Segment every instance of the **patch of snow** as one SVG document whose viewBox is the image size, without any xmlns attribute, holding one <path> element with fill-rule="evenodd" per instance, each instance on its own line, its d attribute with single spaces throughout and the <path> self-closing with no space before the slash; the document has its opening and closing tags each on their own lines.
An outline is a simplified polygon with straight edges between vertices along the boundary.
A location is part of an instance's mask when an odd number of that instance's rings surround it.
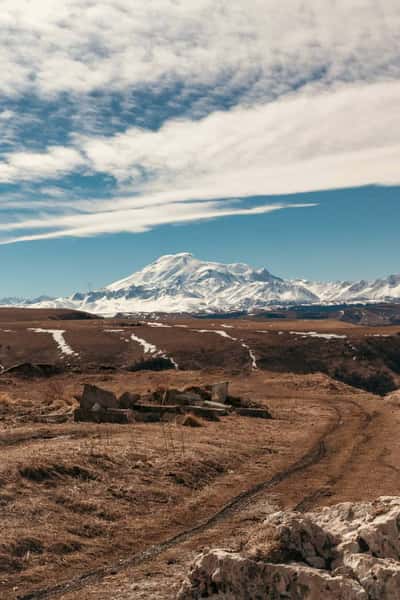
<svg viewBox="0 0 400 600">
<path fill-rule="evenodd" d="M 166 328 L 172 328 L 172 326 L 171 325 L 159 322 L 146 322 L 145 324 L 151 327 Z"/>
<path fill-rule="evenodd" d="M 164 351 L 160 350 L 154 345 L 139 337 L 134 334 L 131 334 L 131 339 L 136 342 L 140 344 L 143 348 L 145 354 L 150 354 L 155 357 L 158 357 L 168 359 L 174 366 L 177 370 L 179 367 L 175 360 L 171 356 L 167 355 Z"/>
<path fill-rule="evenodd" d="M 229 335 L 226 331 L 222 330 L 216 330 L 213 332 L 221 336 L 234 341 L 237 341 L 237 338 L 234 337 Z"/>
<path fill-rule="evenodd" d="M 252 368 L 253 370 L 257 370 L 258 368 L 254 351 L 245 343 L 243 341 L 242 346 L 246 349 L 247 349 L 251 362 Z"/>
<path fill-rule="evenodd" d="M 313 331 L 305 332 L 293 331 L 288 332 L 293 335 L 298 335 L 302 337 L 305 337 L 320 338 L 328 340 L 333 339 L 346 339 L 348 335 L 342 334 L 344 335 L 334 334 L 324 333 L 320 333 Z"/>
<path fill-rule="evenodd" d="M 201 333 L 213 333 L 219 335 L 224 338 L 234 341 L 238 341 L 238 338 L 236 338 L 230 335 L 225 331 L 221 330 L 194 329 L 191 331 L 195 331 Z M 241 346 L 247 350 L 248 352 L 252 367 L 252 369 L 258 369 L 257 364 L 254 352 L 246 343 L 241 340 L 239 340 L 241 342 Z"/>
<path fill-rule="evenodd" d="M 38 333 L 45 333 L 50 334 L 53 338 L 58 347 L 62 354 L 70 356 L 79 356 L 79 353 L 75 352 L 67 343 L 64 337 L 65 330 L 48 329 L 36 328 L 31 328 L 28 330 Z"/>
<path fill-rule="evenodd" d="M 168 356 L 164 354 L 163 357 L 169 359 L 170 361 L 174 366 L 177 371 L 179 368 L 179 366 L 175 360 L 170 356 Z"/>
<path fill-rule="evenodd" d="M 372 335 L 367 335 L 367 337 L 383 337 L 387 338 L 388 337 L 392 337 L 388 334 L 370 334 Z"/>
<path fill-rule="evenodd" d="M 139 337 L 134 334 L 131 334 L 131 339 L 136 342 L 142 346 L 145 354 L 154 354 L 158 353 L 158 350 L 156 346 Z"/>
</svg>

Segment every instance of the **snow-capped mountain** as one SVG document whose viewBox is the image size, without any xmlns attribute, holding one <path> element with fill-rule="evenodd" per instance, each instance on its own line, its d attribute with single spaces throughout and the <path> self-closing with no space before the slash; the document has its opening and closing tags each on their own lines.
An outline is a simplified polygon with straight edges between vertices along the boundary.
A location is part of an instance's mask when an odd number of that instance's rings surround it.
<svg viewBox="0 0 400 600">
<path fill-rule="evenodd" d="M 10 297 L 0 298 L 0 306 L 25 306 L 29 307 L 31 305 L 35 305 L 41 303 L 53 300 L 51 296 L 43 295 L 36 298 L 30 299 L 19 297 Z"/>
<path fill-rule="evenodd" d="M 226 264 L 202 261 L 187 252 L 178 254 L 163 256 L 143 269 L 100 290 L 87 293 L 77 293 L 70 297 L 37 302 L 33 306 L 42 307 L 73 308 L 106 315 L 131 312 L 210 312 L 249 311 L 267 308 L 274 305 L 352 303 L 357 302 L 400 301 L 400 274 L 370 282 L 365 281 L 353 282 L 315 282 L 304 280 L 285 280 L 273 275 L 266 269 L 254 269 L 243 263 Z"/>
<path fill-rule="evenodd" d="M 319 298 L 320 303 L 353 303 L 358 302 L 362 303 L 371 302 L 393 302 L 400 301 L 400 274 L 396 275 L 391 275 L 386 278 L 382 278 L 371 281 L 362 280 L 355 282 L 340 281 L 334 282 L 314 282 L 306 280 L 294 280 L 298 285 L 302 285 Z"/>
</svg>

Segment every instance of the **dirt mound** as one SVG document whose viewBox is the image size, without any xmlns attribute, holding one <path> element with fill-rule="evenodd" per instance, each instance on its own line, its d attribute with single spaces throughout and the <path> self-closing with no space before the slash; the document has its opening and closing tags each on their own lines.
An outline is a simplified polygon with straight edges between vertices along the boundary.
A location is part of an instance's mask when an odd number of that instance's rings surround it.
<svg viewBox="0 0 400 600">
<path fill-rule="evenodd" d="M 63 368 L 59 365 L 49 364 L 33 364 L 29 362 L 25 362 L 20 364 L 15 365 L 5 370 L 2 374 L 7 374 L 12 375 L 23 378 L 42 378 L 51 377 L 59 374 L 63 372 Z"/>
<path fill-rule="evenodd" d="M 103 318 L 101 317 L 82 311 L 78 311 L 69 309 L 43 309 L 19 307 L 0 307 L 0 322 L 38 321 L 45 320 L 97 320 Z"/>
</svg>

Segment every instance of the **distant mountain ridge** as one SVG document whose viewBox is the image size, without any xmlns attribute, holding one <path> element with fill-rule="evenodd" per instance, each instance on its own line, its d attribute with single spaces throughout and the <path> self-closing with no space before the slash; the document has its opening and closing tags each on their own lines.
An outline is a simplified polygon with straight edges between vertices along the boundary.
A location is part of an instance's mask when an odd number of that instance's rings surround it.
<svg viewBox="0 0 400 600">
<path fill-rule="evenodd" d="M 400 302 L 400 274 L 372 281 L 344 282 L 315 282 L 302 279 L 286 280 L 272 274 L 266 269 L 254 269 L 243 263 L 226 264 L 199 260 L 189 253 L 183 253 L 162 256 L 141 270 L 102 289 L 86 293 L 77 293 L 68 298 L 25 300 L 13 299 L 7 304 L 51 308 L 72 308 L 107 315 L 131 312 L 164 312 L 168 313 L 189 312 L 203 312 L 252 311 L 280 305 L 386 302 Z"/>
</svg>

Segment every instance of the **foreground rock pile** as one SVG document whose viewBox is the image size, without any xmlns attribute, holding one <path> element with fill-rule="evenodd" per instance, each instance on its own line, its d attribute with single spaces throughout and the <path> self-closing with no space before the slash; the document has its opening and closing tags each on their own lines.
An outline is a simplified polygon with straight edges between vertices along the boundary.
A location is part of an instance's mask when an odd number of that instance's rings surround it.
<svg viewBox="0 0 400 600">
<path fill-rule="evenodd" d="M 172 388 L 166 389 L 162 388 L 150 393 L 142 395 L 126 391 L 119 398 L 112 392 L 93 385 L 85 384 L 82 396 L 78 397 L 80 405 L 74 412 L 74 421 L 129 423 L 135 421 L 148 422 L 155 422 L 180 415 L 190 414 L 204 419 L 217 421 L 221 417 L 230 414 L 262 418 L 272 418 L 267 409 L 253 406 L 251 402 L 246 401 L 241 398 L 229 395 L 227 382 L 209 384 L 202 387 L 194 386 L 181 390 Z"/>
<path fill-rule="evenodd" d="M 179 600 L 191 600 L 205 598 L 226 600 L 400 600 L 400 497 L 382 497 L 371 503 L 344 503 L 305 514 L 294 512 L 278 512 L 271 515 L 248 541 L 240 553 L 219 549 L 206 551 L 195 560 L 187 579 L 178 595 Z"/>
</svg>

